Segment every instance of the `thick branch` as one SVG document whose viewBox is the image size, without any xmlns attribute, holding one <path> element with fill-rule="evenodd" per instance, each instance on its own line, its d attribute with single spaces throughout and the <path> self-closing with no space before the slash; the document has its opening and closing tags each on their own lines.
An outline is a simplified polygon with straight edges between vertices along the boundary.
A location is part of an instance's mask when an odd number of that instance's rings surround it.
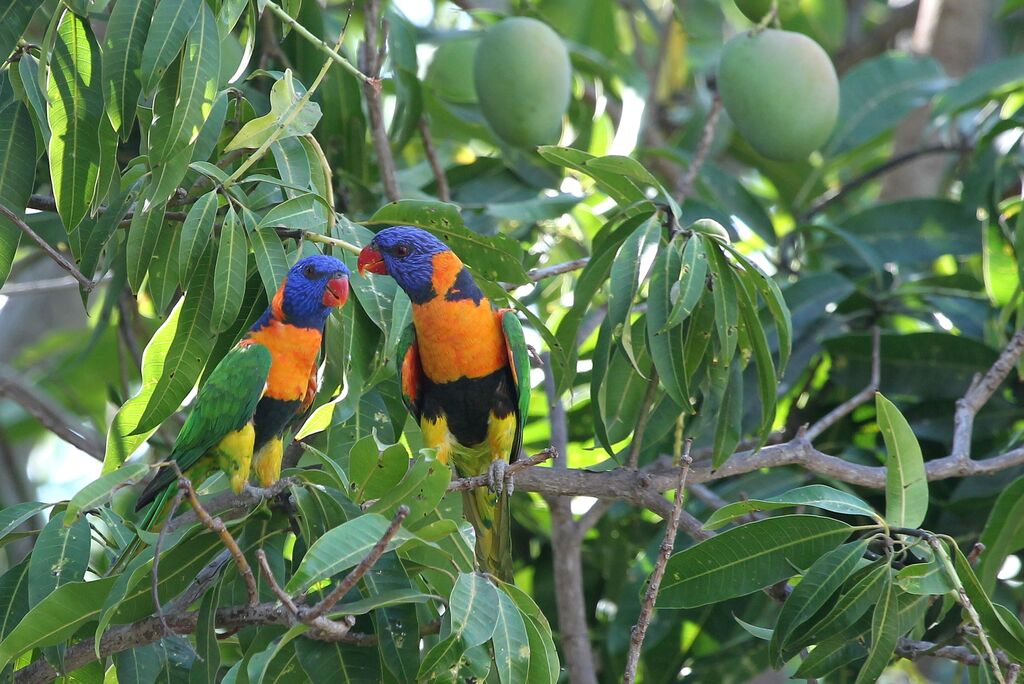
<svg viewBox="0 0 1024 684">
<path fill-rule="evenodd" d="M 382 107 L 379 78 L 384 55 L 383 48 L 378 47 L 379 0 L 367 0 L 364 4 L 364 40 L 362 46 L 362 67 L 370 79 L 363 83 L 373 143 L 377 156 L 379 174 L 385 197 L 391 202 L 399 201 L 400 197 L 396 176 L 395 165 L 385 125 Z M 380 38 L 381 43 L 386 42 L 386 35 Z"/>
<path fill-rule="evenodd" d="M 973 422 L 976 415 L 987 402 L 1017 364 L 1024 352 L 1024 328 L 1018 330 L 995 362 L 983 377 L 975 377 L 964 397 L 957 401 L 954 419 L 954 434 L 951 455 L 956 458 L 966 460 L 970 458 Z"/>
</svg>

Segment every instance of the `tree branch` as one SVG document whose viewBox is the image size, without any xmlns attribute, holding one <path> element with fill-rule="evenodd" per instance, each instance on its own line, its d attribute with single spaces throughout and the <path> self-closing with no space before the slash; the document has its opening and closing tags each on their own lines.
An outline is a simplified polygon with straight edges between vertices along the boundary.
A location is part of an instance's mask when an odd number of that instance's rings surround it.
<svg viewBox="0 0 1024 684">
<path fill-rule="evenodd" d="M 805 433 L 806 439 L 811 442 L 828 429 L 852 412 L 861 405 L 871 400 L 879 389 L 880 381 L 880 331 L 877 325 L 872 327 L 872 354 L 871 375 L 869 383 L 866 387 L 852 397 L 835 408 L 807 429 Z"/>
<path fill-rule="evenodd" d="M 18 215 L 0 203 L 0 215 L 6 218 L 30 238 L 60 266 L 79 282 L 83 291 L 90 293 L 96 284 L 80 272 L 78 268 L 62 254 L 41 237 Z"/>
<path fill-rule="evenodd" d="M 549 447 L 528 458 L 515 461 L 507 466 L 506 478 L 517 473 L 556 457 L 558 452 L 553 447 Z M 489 473 L 470 477 L 453 479 L 449 484 L 448 492 L 465 491 L 478 487 L 491 485 Z"/>
<path fill-rule="evenodd" d="M 383 59 L 383 45 L 386 41 L 386 29 L 382 31 L 385 35 L 378 39 L 379 8 L 379 0 L 366 0 L 364 7 L 364 40 L 362 46 L 362 66 L 370 78 L 363 83 L 373 143 L 377 156 L 379 174 L 384 194 L 389 202 L 397 202 L 400 198 L 393 156 L 388 138 L 383 115 L 379 80 Z M 378 48 L 379 39 L 382 45 Z"/>
<path fill-rule="evenodd" d="M 445 172 L 439 161 L 426 117 L 425 116 L 420 119 L 419 126 L 425 154 L 434 175 L 437 187 L 437 196 L 440 201 L 445 202 L 450 202 L 451 198 L 450 189 Z"/>
<path fill-rule="evenodd" d="M 81 421 L 56 403 L 37 388 L 30 385 L 5 365 L 0 364 L 0 396 L 5 396 L 18 404 L 45 428 L 66 442 L 100 461 L 104 458 L 104 442 L 95 432 L 80 425 Z"/>
</svg>

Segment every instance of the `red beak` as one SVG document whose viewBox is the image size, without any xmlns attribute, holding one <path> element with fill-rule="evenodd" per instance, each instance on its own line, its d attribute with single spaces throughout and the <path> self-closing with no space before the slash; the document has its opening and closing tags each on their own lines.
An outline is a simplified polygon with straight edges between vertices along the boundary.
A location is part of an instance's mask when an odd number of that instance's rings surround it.
<svg viewBox="0 0 1024 684">
<path fill-rule="evenodd" d="M 349 283 L 348 278 L 343 276 L 335 278 L 329 280 L 323 293 L 322 304 L 329 307 L 339 307 L 345 304 L 349 295 Z"/>
<path fill-rule="evenodd" d="M 384 275 L 388 275 L 388 270 L 381 254 L 371 246 L 368 245 L 362 249 L 359 255 L 357 264 L 359 273 L 363 275 L 367 272 Z"/>
</svg>

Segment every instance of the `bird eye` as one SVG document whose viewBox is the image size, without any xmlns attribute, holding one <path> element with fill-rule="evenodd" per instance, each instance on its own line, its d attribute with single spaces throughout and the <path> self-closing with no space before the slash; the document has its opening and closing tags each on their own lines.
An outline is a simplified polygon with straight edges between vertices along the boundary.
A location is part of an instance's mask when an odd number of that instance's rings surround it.
<svg viewBox="0 0 1024 684">
<path fill-rule="evenodd" d="M 311 265 L 307 265 L 304 270 L 304 275 L 308 278 L 314 278 L 316 274 L 315 266 Z"/>
<path fill-rule="evenodd" d="M 410 250 L 408 246 L 404 244 L 400 244 L 395 247 L 393 251 L 396 256 L 400 258 L 403 258 L 409 255 Z"/>
</svg>

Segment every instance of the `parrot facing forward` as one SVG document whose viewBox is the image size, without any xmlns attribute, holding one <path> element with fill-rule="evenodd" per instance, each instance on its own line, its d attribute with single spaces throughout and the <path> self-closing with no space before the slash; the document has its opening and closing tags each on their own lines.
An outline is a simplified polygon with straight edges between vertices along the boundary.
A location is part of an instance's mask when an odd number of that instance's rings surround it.
<svg viewBox="0 0 1024 684">
<path fill-rule="evenodd" d="M 401 391 L 407 407 L 420 425 L 426 446 L 436 448 L 438 460 L 451 465 L 461 478 L 488 473 L 492 487 L 464 492 L 464 512 L 477 531 L 476 555 L 484 570 L 511 582 L 512 566 L 508 492 L 504 491 L 505 466 L 517 458 L 522 446 L 523 430 L 529 404 L 529 356 L 520 322 L 512 310 L 495 310 L 458 257 L 442 242 L 424 230 L 411 227 L 397 227 L 381 230 L 358 256 L 359 271 L 392 276 L 411 299 L 413 324 L 403 337 L 398 356 Z"/>
<path fill-rule="evenodd" d="M 307 410 L 317 391 L 317 362 L 324 326 L 332 308 L 342 306 L 349 296 L 348 267 L 331 256 L 316 255 L 301 259 L 288 273 L 266 311 L 233 349 L 226 354 L 200 389 L 168 458 L 197 485 L 219 469 L 225 472 L 235 493 L 241 491 L 252 471 L 260 485 L 267 487 L 279 478 L 283 453 L 283 434 L 291 422 Z M 151 530 L 164 515 L 175 490 L 176 472 L 164 467 L 149 483 L 136 502 L 135 511 L 154 501 L 139 529 Z M 140 541 L 136 540 L 121 556 L 130 557 Z"/>
</svg>

